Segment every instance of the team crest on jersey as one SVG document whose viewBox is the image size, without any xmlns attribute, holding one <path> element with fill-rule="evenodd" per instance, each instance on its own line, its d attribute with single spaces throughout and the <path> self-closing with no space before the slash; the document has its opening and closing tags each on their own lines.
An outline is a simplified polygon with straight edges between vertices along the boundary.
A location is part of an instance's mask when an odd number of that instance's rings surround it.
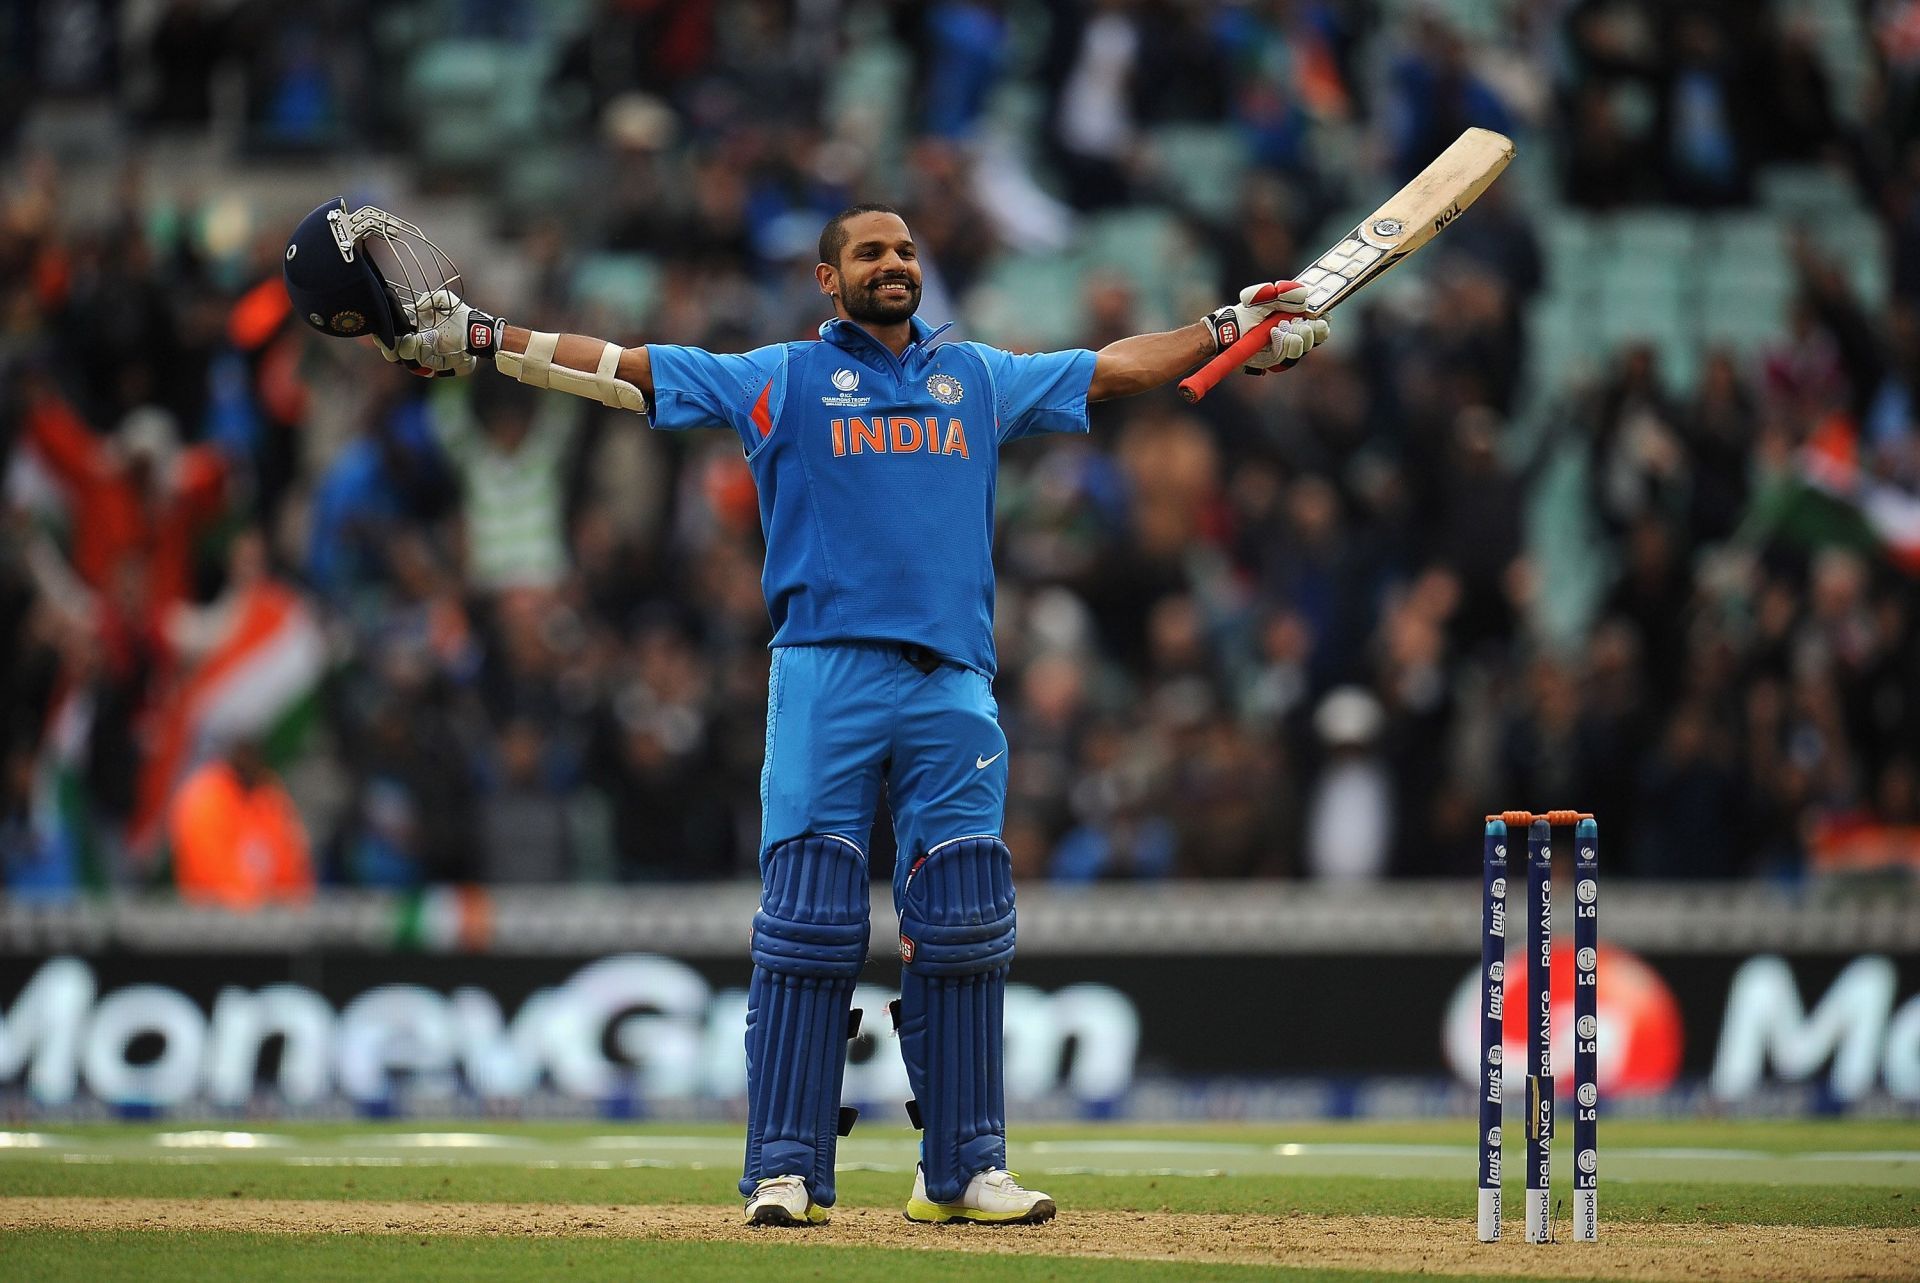
<svg viewBox="0 0 1920 1283">
<path fill-rule="evenodd" d="M 948 374 L 937 373 L 929 377 L 926 385 L 929 393 L 936 401 L 944 405 L 953 405 L 959 403 L 963 396 L 963 388 L 959 380 Z"/>
<path fill-rule="evenodd" d="M 863 407 L 870 403 L 871 398 L 851 395 L 859 388 L 859 373 L 855 370 L 841 368 L 834 371 L 830 380 L 838 394 L 833 396 L 824 396 L 820 399 L 823 405 L 842 407 Z"/>
</svg>

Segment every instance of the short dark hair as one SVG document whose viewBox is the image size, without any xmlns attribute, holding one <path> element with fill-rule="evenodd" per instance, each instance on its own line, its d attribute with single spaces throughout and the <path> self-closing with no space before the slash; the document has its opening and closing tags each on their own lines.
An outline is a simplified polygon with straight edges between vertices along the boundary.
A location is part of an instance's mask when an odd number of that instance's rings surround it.
<svg viewBox="0 0 1920 1283">
<path fill-rule="evenodd" d="M 818 246 L 821 262 L 838 267 L 839 258 L 848 240 L 845 224 L 854 217 L 871 213 L 887 214 L 902 217 L 898 209 L 884 203 L 862 203 L 846 208 L 829 220 L 821 232 Z"/>
</svg>

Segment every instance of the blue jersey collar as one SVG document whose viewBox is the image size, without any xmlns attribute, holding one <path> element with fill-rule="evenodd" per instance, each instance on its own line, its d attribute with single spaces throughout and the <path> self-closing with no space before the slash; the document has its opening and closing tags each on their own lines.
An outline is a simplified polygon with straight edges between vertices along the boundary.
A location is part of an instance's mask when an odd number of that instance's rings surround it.
<svg viewBox="0 0 1920 1283">
<path fill-rule="evenodd" d="M 871 335 L 857 324 L 835 316 L 823 322 L 818 329 L 822 340 L 849 351 L 856 351 L 864 346 L 878 351 L 891 358 L 892 354 Z M 931 350 L 934 340 L 954 325 L 951 321 L 934 328 L 917 315 L 909 319 L 914 338 L 899 359 L 903 365 L 916 356 Z"/>
</svg>

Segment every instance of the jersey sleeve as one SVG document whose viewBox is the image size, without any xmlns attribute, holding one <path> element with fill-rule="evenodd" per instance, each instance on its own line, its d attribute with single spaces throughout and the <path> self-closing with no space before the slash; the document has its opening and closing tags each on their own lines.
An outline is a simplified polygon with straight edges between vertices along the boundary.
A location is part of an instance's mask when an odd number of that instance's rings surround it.
<svg viewBox="0 0 1920 1283">
<path fill-rule="evenodd" d="M 1000 441 L 1049 432 L 1088 432 L 1088 394 L 1095 363 L 1095 353 L 1082 349 L 1020 356 L 980 344 L 969 344 L 986 364 L 994 385 Z"/>
<path fill-rule="evenodd" d="M 750 454 L 769 434 L 784 399 L 785 346 L 773 345 L 742 354 L 717 354 L 696 348 L 673 345 L 648 345 L 654 391 L 650 415 L 652 426 L 665 431 L 732 426 Z"/>
</svg>

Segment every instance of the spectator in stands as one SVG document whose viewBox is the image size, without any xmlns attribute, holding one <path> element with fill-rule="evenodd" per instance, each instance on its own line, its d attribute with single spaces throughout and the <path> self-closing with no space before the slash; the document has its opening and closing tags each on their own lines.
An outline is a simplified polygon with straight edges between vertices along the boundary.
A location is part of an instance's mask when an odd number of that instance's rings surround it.
<svg viewBox="0 0 1920 1283">
<path fill-rule="evenodd" d="M 1385 721 L 1379 700 L 1368 690 L 1355 686 L 1342 686 L 1327 694 L 1314 713 L 1313 725 L 1319 744 L 1319 762 L 1308 787 L 1305 808 L 1306 833 L 1303 871 L 1316 879 L 1350 882 L 1376 880 L 1387 875 L 1398 812 L 1393 779 L 1378 741 Z"/>
<path fill-rule="evenodd" d="M 64 492 L 69 512 L 73 566 L 86 585 L 97 593 L 110 589 L 114 574 L 135 566 L 145 624 L 156 628 L 169 609 L 188 595 L 192 575 L 194 542 L 224 513 L 228 464 L 218 450 L 208 446 L 179 447 L 177 426 L 167 412 L 148 406 L 129 416 L 111 437 L 95 433 L 50 385 L 40 381 L 27 395 L 25 435 Z"/>
<path fill-rule="evenodd" d="M 715 0 L 598 0 L 590 23 L 578 33 L 561 54 L 556 78 L 561 85 L 581 87 L 587 90 L 589 115 L 597 117 L 609 101 L 639 84 L 674 99 L 703 73 L 711 58 L 716 37 Z"/>
<path fill-rule="evenodd" d="M 1546 283 L 1542 248 L 1532 220 L 1507 185 L 1495 184 L 1474 205 L 1474 218 L 1462 222 L 1432 246 L 1442 260 L 1459 256 L 1477 263 L 1495 276 L 1504 288 L 1511 321 L 1507 338 L 1516 349 L 1525 347 L 1520 331 L 1521 310 L 1538 295 Z"/>
<path fill-rule="evenodd" d="M 1674 524 L 1665 512 L 1650 509 L 1641 514 L 1626 533 L 1621 565 L 1604 607 L 1609 618 L 1632 626 L 1648 687 L 1662 707 L 1677 699 L 1688 676 L 1687 657 L 1690 611 L 1695 589 L 1690 568 L 1681 549 L 1676 546 Z"/>
<path fill-rule="evenodd" d="M 337 879 L 360 886 L 405 888 L 435 882 L 472 880 L 474 868 L 476 810 L 474 777 L 475 735 L 471 717 L 457 711 L 449 685 L 411 649 L 397 644 L 376 658 L 378 673 L 356 700 L 366 706 L 346 710 L 339 739 L 355 746 L 345 763 L 350 773 L 350 796 L 340 831 L 335 835 Z"/>
<path fill-rule="evenodd" d="M 571 407 L 542 406 L 539 416 L 529 390 L 504 380 L 492 380 L 474 398 L 477 426 L 456 408 L 433 414 L 432 426 L 460 484 L 467 578 L 480 592 L 491 594 L 513 589 L 554 590 L 568 571 L 564 516 L 565 480 L 576 424 Z"/>
<path fill-rule="evenodd" d="M 1372 686 L 1381 701 L 1387 724 L 1382 739 L 1399 792 L 1401 820 L 1394 839 L 1393 871 L 1400 876 L 1432 876 L 1444 870 L 1449 835 L 1459 821 L 1455 763 L 1451 745 L 1461 695 L 1453 677 L 1455 658 L 1449 651 L 1449 626 L 1461 600 L 1460 581 L 1451 569 L 1435 565 L 1390 594 L 1381 622 Z"/>
<path fill-rule="evenodd" d="M 569 815 L 548 744 L 538 724 L 523 718 L 510 721 L 496 737 L 488 787 L 482 800 L 479 827 L 481 845 L 475 869 L 480 880 L 490 884 L 556 883 L 570 880 Z"/>
<path fill-rule="evenodd" d="M 1342 53 L 1347 32 L 1331 6 L 1263 3 L 1209 9 L 1203 5 L 1162 6 L 1158 11 L 1143 76 L 1147 109 L 1162 118 L 1217 118 L 1228 113 L 1214 106 L 1223 87 L 1231 93 L 1231 113 L 1258 167 L 1286 177 L 1301 197 L 1317 211 L 1330 202 L 1324 169 L 1315 153 L 1316 125 L 1343 123 L 1352 107 L 1351 69 Z M 1196 28 L 1205 22 L 1219 49 L 1210 49 Z M 1179 87 L 1185 88 L 1181 103 L 1174 98 Z"/>
<path fill-rule="evenodd" d="M 1585 82 L 1574 89 L 1567 110 L 1568 120 L 1564 150 L 1562 190 L 1568 202 L 1585 210 L 1604 211 L 1644 200 L 1653 189 L 1644 146 L 1622 122 L 1618 104 L 1607 86 Z"/>
<path fill-rule="evenodd" d="M 1891 292 L 1898 305 L 1910 316 L 1913 308 L 1920 304 L 1920 141 L 1908 145 L 1894 161 L 1894 171 L 1881 194 L 1887 224 L 1893 240 L 1893 259 L 1891 277 Z"/>
<path fill-rule="evenodd" d="M 171 0 L 151 30 L 144 53 L 152 86 L 142 114 L 151 125 L 189 130 L 206 128 L 212 118 L 215 71 L 223 54 L 224 30 L 219 17 L 204 0 Z"/>
<path fill-rule="evenodd" d="M 229 13 L 229 45 L 238 61 L 250 145 L 265 151 L 300 151 L 336 144 L 348 136 L 369 103 L 355 90 L 371 80 L 364 62 L 370 47 L 363 15 L 349 7 L 313 6 L 286 7 L 270 0 L 241 0 Z"/>
<path fill-rule="evenodd" d="M 1514 130 L 1513 116 L 1504 101 L 1471 65 L 1472 49 L 1436 10 L 1419 8 L 1412 18 L 1413 38 L 1391 66 L 1386 116 L 1395 176 L 1405 181 L 1420 171 L 1467 127 L 1477 126 L 1508 134 Z"/>
<path fill-rule="evenodd" d="M 1770 158 L 1788 161 L 1815 161 L 1841 150 L 1844 133 L 1836 113 L 1832 81 L 1817 47 L 1817 37 L 1804 16 L 1793 19 L 1781 34 L 1771 53 L 1771 64 L 1766 74 L 1768 122 L 1761 139 Z"/>
<path fill-rule="evenodd" d="M 1047 850 L 1072 824 L 1073 791 L 1090 719 L 1087 656 L 1063 651 L 1053 651 L 1033 656 L 1024 667 L 1006 713 L 1010 738 L 1022 744 L 1022 770 L 1011 778 L 1011 804 L 1045 829 Z"/>
<path fill-rule="evenodd" d="M 1635 342 L 1623 347 L 1593 406 L 1592 469 L 1600 494 L 1599 513 L 1616 530 L 1626 530 L 1642 515 L 1673 513 L 1682 507 L 1687 480 L 1685 452 L 1678 428 L 1680 416 L 1674 405 L 1653 346 Z"/>
<path fill-rule="evenodd" d="M 1635 843 L 1626 853 L 1626 865 L 1634 877 L 1685 880 L 1726 878 L 1742 871 L 1743 858 L 1736 845 L 1736 829 L 1726 818 L 1740 815 L 1744 800 L 1731 757 L 1726 730 L 1716 725 L 1709 709 L 1691 703 L 1675 711 L 1657 748 L 1641 765 L 1636 812 L 1644 818 Z"/>
<path fill-rule="evenodd" d="M 244 739 L 188 776 L 171 804 L 169 828 L 176 882 L 183 900 L 241 911 L 256 909 L 270 903 L 300 902 L 310 898 L 315 888 L 307 837 L 299 816 L 280 782 L 267 767 L 260 745 Z"/>
<path fill-rule="evenodd" d="M 24 742 L 45 740 L 39 771 L 59 796 L 57 801 L 39 797 L 33 819 L 36 836 L 97 884 L 113 884 L 151 874 L 151 860 L 134 860 L 128 833 L 139 813 L 146 758 L 142 735 L 171 669 L 173 652 L 160 625 L 150 618 L 138 559 L 115 568 L 108 590 L 97 593 L 80 580 L 50 539 L 29 533 L 23 540 L 24 566 L 39 597 L 23 623 L 30 656 L 46 661 L 45 688 L 31 692 L 30 715 L 41 719 Z"/>
<path fill-rule="evenodd" d="M 1083 211 L 1124 204 L 1131 196 L 1138 125 L 1132 103 L 1141 56 L 1142 32 L 1135 0 L 1075 0 L 1055 6 L 1043 80 L 1050 92 L 1048 138 L 1069 202 Z"/>
<path fill-rule="evenodd" d="M 1169 794 L 1181 801 L 1172 809 L 1178 833 L 1178 875 L 1191 878 L 1233 878 L 1282 876 L 1293 872 L 1298 857 L 1292 837 L 1299 824 L 1291 774 L 1277 738 L 1252 730 L 1218 713 L 1192 729 L 1173 767 Z"/>
<path fill-rule="evenodd" d="M 312 484 L 309 543 L 304 568 L 308 583 L 338 608 L 349 608 L 361 594 L 376 589 L 386 579 L 394 543 L 401 531 L 433 521 L 451 507 L 456 483 L 445 457 L 434 444 L 427 401 L 419 396 L 380 397 L 368 410 L 365 430 L 343 445 Z"/>
<path fill-rule="evenodd" d="M 1666 40 L 1672 61 L 1659 99 L 1660 119 L 1655 132 L 1661 143 L 1668 197 L 1683 206 L 1710 207 L 1744 203 L 1751 198 L 1755 146 L 1750 134 L 1758 120 L 1772 118 L 1772 86 L 1755 84 L 1763 70 L 1752 62 L 1759 52 L 1736 8 L 1715 16 L 1682 8 L 1675 13 Z"/>
<path fill-rule="evenodd" d="M 1077 824 L 1064 835 L 1053 852 L 1049 875 L 1063 882 L 1165 878 L 1173 873 L 1178 850 L 1178 832 L 1155 793 L 1164 764 L 1150 737 L 1128 736 L 1116 722 L 1093 725 L 1084 737 L 1068 795 Z"/>
<path fill-rule="evenodd" d="M 1133 101 L 1143 123 L 1149 127 L 1168 123 L 1217 124 L 1228 119 L 1234 78 L 1220 27 L 1225 16 L 1214 6 L 1189 3 L 1184 0 L 1148 0 L 1142 6 L 1139 72 L 1134 85 Z"/>
<path fill-rule="evenodd" d="M 1750 495 L 1749 465 L 1758 408 L 1732 354 L 1722 347 L 1707 352 L 1692 403 L 1681 420 L 1681 438 L 1687 456 L 1688 492 L 1688 544 L 1695 546 L 1715 545 L 1733 534 Z"/>
<path fill-rule="evenodd" d="M 1009 36 L 1003 6 L 986 0 L 943 0 L 926 6 L 923 27 L 915 47 L 925 55 L 915 80 L 922 86 L 922 132 L 937 140 L 964 141 L 973 136 L 990 94 L 1004 69 Z"/>
</svg>

